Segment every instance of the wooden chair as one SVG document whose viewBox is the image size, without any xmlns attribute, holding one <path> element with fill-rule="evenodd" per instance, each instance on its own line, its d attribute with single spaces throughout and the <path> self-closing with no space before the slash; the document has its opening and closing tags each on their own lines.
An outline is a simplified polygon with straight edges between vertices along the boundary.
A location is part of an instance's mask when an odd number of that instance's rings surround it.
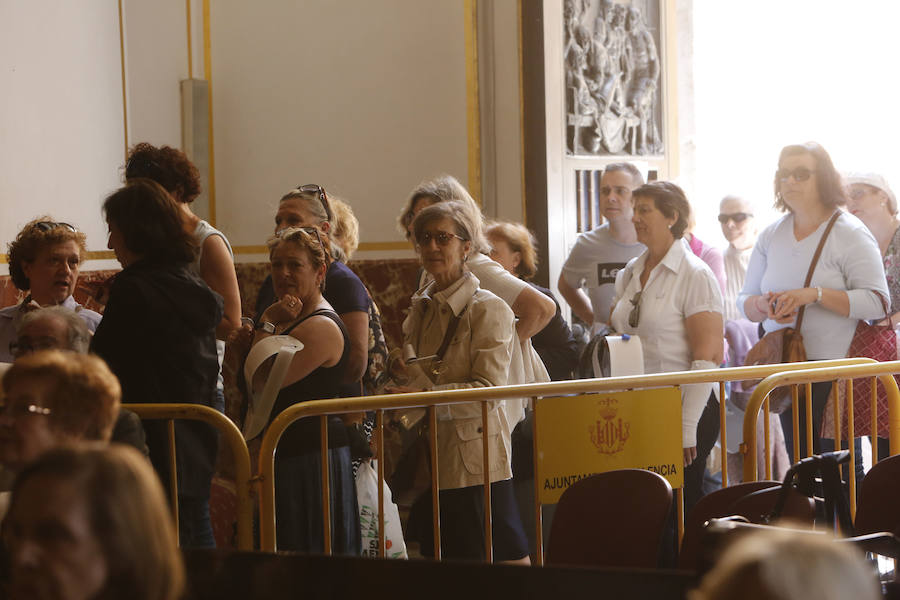
<svg viewBox="0 0 900 600">
<path fill-rule="evenodd" d="M 777 489 L 781 484 L 776 481 L 758 481 L 741 483 L 712 492 L 701 498 L 687 516 L 685 521 L 684 534 L 679 555 L 678 566 L 683 569 L 696 570 L 699 566 L 698 562 L 703 545 L 705 523 L 711 519 L 734 515 L 730 510 L 732 505 L 742 497 L 754 492 L 770 488 Z"/>
<path fill-rule="evenodd" d="M 625 469 L 595 475 L 578 481 L 564 492 L 557 506 L 549 538 L 547 557 L 547 565 L 565 565 L 656 568 L 659 558 L 660 543 L 672 508 L 672 488 L 665 478 L 653 472 L 637 469 Z"/>
<path fill-rule="evenodd" d="M 854 526 L 857 535 L 861 535 L 880 532 L 888 532 L 900 535 L 900 455 L 895 455 L 887 458 L 875 464 L 862 481 L 859 492 Z"/>
</svg>

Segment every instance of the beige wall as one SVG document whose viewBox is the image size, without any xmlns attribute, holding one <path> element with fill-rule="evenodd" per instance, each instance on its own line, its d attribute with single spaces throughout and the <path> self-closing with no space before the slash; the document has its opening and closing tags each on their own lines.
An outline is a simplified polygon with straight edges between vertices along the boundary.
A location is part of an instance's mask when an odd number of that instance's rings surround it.
<svg viewBox="0 0 900 600">
<path fill-rule="evenodd" d="M 274 208 L 280 195 L 298 183 L 316 182 L 351 202 L 361 223 L 361 258 L 413 255 L 393 224 L 409 190 L 423 178 L 442 173 L 453 174 L 466 184 L 482 175 L 486 213 L 502 218 L 522 219 L 519 111 L 517 1 L 479 2 L 472 0 L 345 0 L 265 1 L 219 0 L 210 3 L 209 30 L 213 112 L 216 223 L 238 248 L 238 261 L 262 258 L 253 252 L 271 231 Z M 188 16 L 184 0 L 121 0 L 126 98 L 123 104 L 118 1 L 104 0 L 75 4 L 61 0 L 11 0 L 0 3 L 0 87 L 5 107 L 0 113 L 0 242 L 7 243 L 24 223 L 41 211 L 74 223 L 88 234 L 89 250 L 106 252 L 106 231 L 99 210 L 103 197 L 119 185 L 125 145 L 140 141 L 181 146 L 181 100 L 178 82 L 190 76 L 204 78 L 203 0 L 190 0 L 192 50 L 188 50 Z M 466 42 L 467 10 L 484 29 L 490 17 L 491 29 L 477 37 L 481 74 L 466 61 L 477 56 Z M 489 100 L 481 89 L 483 131 L 470 139 L 473 109 L 467 98 L 480 87 L 491 91 Z M 86 269 L 116 266 L 115 260 L 89 261 Z"/>
</svg>

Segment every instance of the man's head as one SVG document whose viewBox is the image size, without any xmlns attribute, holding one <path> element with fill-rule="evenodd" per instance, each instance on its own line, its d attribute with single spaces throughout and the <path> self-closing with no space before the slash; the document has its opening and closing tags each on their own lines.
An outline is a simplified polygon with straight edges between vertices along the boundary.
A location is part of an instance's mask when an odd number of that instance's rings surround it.
<svg viewBox="0 0 900 600">
<path fill-rule="evenodd" d="M 17 327 L 17 338 L 10 350 L 16 358 L 41 350 L 53 349 L 86 354 L 90 343 L 90 332 L 84 320 L 79 317 L 76 312 L 60 306 L 53 306 L 34 310 L 24 314 Z"/>
<path fill-rule="evenodd" d="M 631 219 L 633 215 L 632 196 L 632 191 L 644 183 L 644 178 L 638 169 L 630 163 L 623 162 L 621 163 L 613 163 L 605 167 L 600 182 L 600 208 L 604 216 L 608 221 L 626 225 L 631 223 Z"/>
<path fill-rule="evenodd" d="M 736 250 L 746 250 L 753 246 L 758 233 L 752 204 L 739 196 L 730 195 L 723 198 L 720 204 L 719 221 L 725 238 Z"/>
</svg>

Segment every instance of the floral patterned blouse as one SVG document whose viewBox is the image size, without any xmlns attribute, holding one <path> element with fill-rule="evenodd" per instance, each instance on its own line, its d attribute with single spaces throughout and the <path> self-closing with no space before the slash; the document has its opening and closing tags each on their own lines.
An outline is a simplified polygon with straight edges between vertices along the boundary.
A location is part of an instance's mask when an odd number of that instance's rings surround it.
<svg viewBox="0 0 900 600">
<path fill-rule="evenodd" d="M 894 234 L 883 258 L 884 264 L 884 268 L 890 295 L 891 305 L 890 312 L 892 314 L 900 311 L 900 227 Z"/>
</svg>

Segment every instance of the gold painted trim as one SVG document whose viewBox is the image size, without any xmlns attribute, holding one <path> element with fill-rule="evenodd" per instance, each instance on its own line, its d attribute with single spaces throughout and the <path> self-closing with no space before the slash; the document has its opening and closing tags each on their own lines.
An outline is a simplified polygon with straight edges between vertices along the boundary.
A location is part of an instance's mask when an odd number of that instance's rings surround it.
<svg viewBox="0 0 900 600">
<path fill-rule="evenodd" d="M 191 4 L 192 0 L 186 0 L 186 18 L 187 40 L 188 68 L 188 78 L 193 80 L 193 65 L 192 42 L 192 23 Z"/>
<path fill-rule="evenodd" d="M 412 250 L 411 246 L 408 242 L 386 241 L 378 242 L 363 242 L 359 244 L 357 251 L 383 251 Z M 232 247 L 234 254 L 268 254 L 268 247 L 264 245 L 237 245 Z"/>
<path fill-rule="evenodd" d="M 124 32 L 123 0 L 118 0 L 119 39 L 120 43 L 120 64 L 122 88 L 123 118 L 124 146 L 124 158 L 127 159 L 129 145 L 128 132 L 127 88 L 126 83 L 125 48 Z"/>
<path fill-rule="evenodd" d="M 209 169 L 208 194 L 209 200 L 209 221 L 211 225 L 216 226 L 216 198 L 215 175 L 214 144 L 213 105 L 213 93 L 211 55 L 210 12 L 210 0 L 203 0 L 203 32 L 204 54 L 204 77 L 208 84 L 208 106 L 209 124 L 208 135 Z"/>
<path fill-rule="evenodd" d="M 525 170 L 525 162 L 526 158 L 525 149 L 525 121 L 524 110 L 525 106 L 524 93 L 524 61 L 522 7 L 522 0 L 517 0 L 517 21 L 518 63 L 519 119 L 520 136 L 519 140 L 520 158 L 520 175 L 521 195 L 522 223 L 528 224 L 527 217 L 526 185 Z"/>
<path fill-rule="evenodd" d="M 477 11 L 478 11 L 478 0 L 464 0 L 464 13 L 466 85 L 467 129 L 468 153 L 468 190 L 480 206 L 482 202 L 481 153 L 481 130 L 479 84 Z"/>
</svg>

